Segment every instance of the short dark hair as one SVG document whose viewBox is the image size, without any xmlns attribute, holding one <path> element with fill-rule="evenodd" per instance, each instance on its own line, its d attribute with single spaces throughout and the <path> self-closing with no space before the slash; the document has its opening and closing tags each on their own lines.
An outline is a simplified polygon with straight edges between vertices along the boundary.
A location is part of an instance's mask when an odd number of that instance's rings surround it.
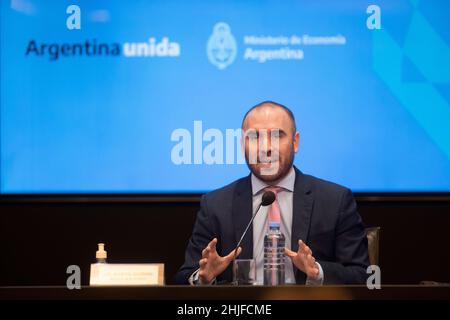
<svg viewBox="0 0 450 320">
<path fill-rule="evenodd" d="M 268 100 L 261 102 L 254 106 L 249 109 L 246 113 L 243 118 L 241 127 L 243 128 L 245 120 L 250 112 L 256 109 L 265 105 L 272 105 L 276 107 L 278 107 L 284 110 L 288 115 L 292 123 L 293 133 L 294 135 L 297 131 L 297 130 L 295 118 L 293 113 L 288 107 L 273 101 Z"/>
</svg>

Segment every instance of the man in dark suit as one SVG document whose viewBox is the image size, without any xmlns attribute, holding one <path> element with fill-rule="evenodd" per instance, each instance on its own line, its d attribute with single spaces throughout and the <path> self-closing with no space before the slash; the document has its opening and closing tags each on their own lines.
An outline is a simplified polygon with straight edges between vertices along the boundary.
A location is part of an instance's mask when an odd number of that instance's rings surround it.
<svg viewBox="0 0 450 320">
<path fill-rule="evenodd" d="M 251 108 L 244 117 L 242 127 L 244 133 L 242 141 L 246 160 L 252 174 L 203 196 L 193 231 L 186 250 L 185 262 L 176 275 L 176 282 L 182 284 L 210 284 L 216 281 L 232 281 L 231 263 L 234 257 L 234 249 L 258 205 L 265 190 L 276 190 L 276 207 L 281 217 L 281 230 L 286 238 L 286 283 L 309 284 L 315 285 L 326 284 L 364 284 L 367 278 L 366 270 L 369 264 L 366 234 L 351 191 L 344 187 L 304 174 L 293 165 L 294 157 L 299 148 L 300 135 L 297 131 L 294 116 L 288 108 L 275 102 L 265 101 Z M 262 284 L 263 266 L 263 239 L 267 229 L 268 217 L 267 211 L 274 209 L 262 207 L 237 252 L 240 258 L 252 258 L 256 259 L 257 283 Z"/>
</svg>

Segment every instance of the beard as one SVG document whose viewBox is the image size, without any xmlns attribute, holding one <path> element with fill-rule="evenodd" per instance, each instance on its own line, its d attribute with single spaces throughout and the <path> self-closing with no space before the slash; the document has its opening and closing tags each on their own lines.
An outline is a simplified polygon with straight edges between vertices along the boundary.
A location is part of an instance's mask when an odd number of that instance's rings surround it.
<svg viewBox="0 0 450 320">
<path fill-rule="evenodd" d="M 282 179 L 282 178 L 286 176 L 293 165 L 294 157 L 295 153 L 293 149 L 288 151 L 290 152 L 285 155 L 279 155 L 277 162 L 258 162 L 254 164 L 249 163 L 249 158 L 247 152 L 245 155 L 247 165 L 252 173 L 258 178 L 266 183 L 271 184 Z"/>
</svg>

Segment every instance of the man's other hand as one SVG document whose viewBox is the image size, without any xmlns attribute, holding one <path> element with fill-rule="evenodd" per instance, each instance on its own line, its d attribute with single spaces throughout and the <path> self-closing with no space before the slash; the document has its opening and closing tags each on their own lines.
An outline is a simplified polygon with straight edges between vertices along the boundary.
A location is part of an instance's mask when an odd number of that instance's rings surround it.
<svg viewBox="0 0 450 320">
<path fill-rule="evenodd" d="M 207 246 L 202 252 L 202 257 L 199 263 L 199 279 L 201 284 L 209 284 L 219 275 L 227 268 L 230 263 L 235 257 L 235 250 L 232 251 L 227 255 L 223 257 L 219 256 L 216 250 L 217 238 L 214 238 Z M 236 258 L 241 252 L 241 247 L 238 247 L 236 254 Z"/>
</svg>

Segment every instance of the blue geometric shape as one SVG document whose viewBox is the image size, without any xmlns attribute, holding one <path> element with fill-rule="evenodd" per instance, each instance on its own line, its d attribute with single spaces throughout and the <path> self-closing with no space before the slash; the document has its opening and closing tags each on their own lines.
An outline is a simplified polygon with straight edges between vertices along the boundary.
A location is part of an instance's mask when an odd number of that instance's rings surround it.
<svg viewBox="0 0 450 320">
<path fill-rule="evenodd" d="M 450 48 L 419 11 L 415 11 L 412 18 L 402 51 L 409 57 L 414 64 L 430 82 L 439 83 L 450 83 Z"/>
<path fill-rule="evenodd" d="M 391 91 L 416 120 L 421 127 L 423 127 L 430 137 L 436 144 L 446 155 L 450 160 L 450 106 L 431 83 L 435 79 L 427 76 L 428 82 L 405 83 L 401 81 L 402 74 L 401 67 L 404 53 L 394 40 L 386 30 L 379 30 L 373 33 L 373 65 L 376 72 L 385 83 L 387 84 Z M 430 68 L 421 68 L 421 70 L 430 71 Z M 436 73 L 431 75 L 439 79 Z M 422 63 L 421 59 L 417 59 L 418 63 Z"/>
<path fill-rule="evenodd" d="M 423 74 L 422 74 L 407 56 L 403 55 L 402 62 L 402 74 L 401 76 L 402 82 L 422 82 L 427 81 Z"/>
<path fill-rule="evenodd" d="M 450 9 L 450 1 L 446 0 L 434 0 L 432 1 L 422 1 L 418 8 L 419 10 L 427 20 L 428 22 L 446 43 L 450 47 L 450 21 L 449 17 Z M 440 10 L 436 10 L 437 7 Z"/>
<path fill-rule="evenodd" d="M 439 93 L 448 103 L 450 106 L 450 84 L 434 84 L 434 86 Z"/>
<path fill-rule="evenodd" d="M 384 5 L 388 6 L 388 4 L 379 3 L 382 10 L 381 23 L 383 29 L 388 29 L 392 38 L 395 40 L 400 47 L 403 47 L 407 34 L 409 26 L 411 22 L 412 16 L 415 10 L 415 9 L 408 0 L 399 0 L 395 2 L 395 10 L 383 10 Z M 388 3 L 392 1 L 389 0 Z"/>
</svg>

